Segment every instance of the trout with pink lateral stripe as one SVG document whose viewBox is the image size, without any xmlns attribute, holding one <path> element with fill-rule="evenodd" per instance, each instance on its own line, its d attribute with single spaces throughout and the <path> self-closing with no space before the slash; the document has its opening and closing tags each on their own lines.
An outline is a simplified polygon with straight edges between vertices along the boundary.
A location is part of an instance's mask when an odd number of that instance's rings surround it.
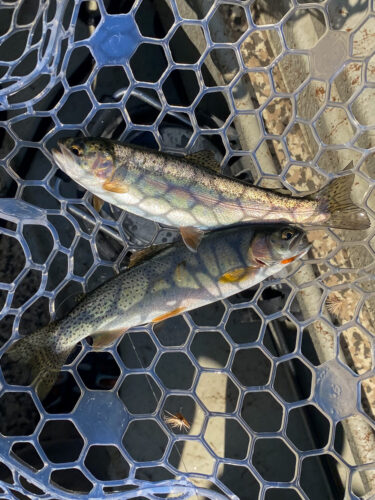
<svg viewBox="0 0 375 500">
<path fill-rule="evenodd" d="M 101 348 L 109 345 L 131 328 L 143 324 L 159 322 L 185 312 L 208 304 L 245 290 L 281 270 L 308 251 L 309 245 L 304 233 L 299 229 L 290 226 L 279 229 L 272 227 L 257 230 L 244 225 L 211 232 L 203 238 L 197 252 L 191 252 L 182 242 L 148 250 L 155 253 L 147 255 L 142 251 L 134 255 L 128 269 L 85 296 L 79 304 L 62 320 L 48 325 L 12 344 L 1 360 L 2 364 L 7 358 L 9 371 L 16 372 L 11 383 L 19 385 L 34 384 L 41 399 L 48 393 L 65 361 L 78 342 L 88 336 L 92 336 L 94 348 Z"/>
<path fill-rule="evenodd" d="M 212 152 L 203 151 L 183 157 L 174 156 L 98 138 L 70 138 L 60 141 L 58 150 L 53 151 L 55 161 L 62 170 L 79 184 L 101 199 L 127 211 L 163 224 L 179 228 L 187 246 L 195 250 L 199 243 L 202 231 L 245 222 L 296 223 L 302 225 L 319 225 L 347 229 L 367 229 L 370 225 L 367 213 L 352 203 L 349 196 L 355 175 L 349 174 L 337 178 L 315 195 L 308 198 L 295 198 L 257 187 L 221 174 Z"/>
</svg>

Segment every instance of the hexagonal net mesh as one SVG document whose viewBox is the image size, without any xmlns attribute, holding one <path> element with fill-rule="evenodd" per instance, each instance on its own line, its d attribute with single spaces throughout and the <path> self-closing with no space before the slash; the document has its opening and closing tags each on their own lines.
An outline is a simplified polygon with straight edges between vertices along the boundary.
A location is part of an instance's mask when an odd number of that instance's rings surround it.
<svg viewBox="0 0 375 500">
<path fill-rule="evenodd" d="M 93 289 L 125 267 L 129 251 L 178 238 L 176 232 L 104 204 L 99 213 L 93 208 L 92 197 L 55 168 L 50 151 L 61 137 L 79 134 L 116 138 L 169 151 L 213 150 L 220 160 L 224 172 L 266 187 L 285 187 L 295 194 L 319 188 L 349 165 L 356 177 L 352 198 L 373 216 L 375 203 L 373 184 L 375 169 L 375 18 L 373 1 L 330 0 L 311 3 L 301 0 L 206 1 L 180 0 L 44 0 L 1 0 L 0 5 L 0 331 L 1 353 L 16 339 L 65 314 L 74 306 L 77 295 Z M 0 406 L 1 494 L 3 498 L 71 498 L 76 495 L 89 498 L 159 498 L 168 496 L 210 498 L 312 499 L 373 498 L 375 487 L 375 381 L 372 358 L 375 308 L 373 273 L 374 249 L 373 232 L 311 228 L 307 234 L 313 245 L 308 257 L 281 274 L 246 292 L 153 326 L 135 328 L 110 349 L 96 352 L 83 340 L 69 359 L 47 399 L 41 402 L 31 387 L 14 386 L 2 365 Z M 191 428 L 173 428 L 163 417 L 181 412 Z"/>
</svg>

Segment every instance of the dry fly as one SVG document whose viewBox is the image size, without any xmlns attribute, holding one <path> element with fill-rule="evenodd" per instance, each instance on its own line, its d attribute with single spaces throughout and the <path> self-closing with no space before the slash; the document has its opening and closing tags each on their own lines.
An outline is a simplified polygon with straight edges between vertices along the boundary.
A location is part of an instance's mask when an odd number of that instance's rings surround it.
<svg viewBox="0 0 375 500">
<path fill-rule="evenodd" d="M 179 412 L 175 414 L 173 414 L 165 410 L 165 414 L 163 418 L 166 424 L 171 425 L 172 429 L 177 428 L 181 431 L 187 431 L 191 428 L 190 424 L 183 415 Z"/>
<path fill-rule="evenodd" d="M 326 306 L 328 311 L 336 316 L 339 316 L 345 307 L 345 302 L 341 296 L 335 295 L 331 295 L 327 298 L 326 302 Z"/>
</svg>

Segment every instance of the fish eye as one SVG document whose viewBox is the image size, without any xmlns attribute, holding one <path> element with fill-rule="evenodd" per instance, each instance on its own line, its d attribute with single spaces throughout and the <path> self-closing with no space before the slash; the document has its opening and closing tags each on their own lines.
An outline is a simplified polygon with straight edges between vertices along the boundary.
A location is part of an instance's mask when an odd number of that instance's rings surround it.
<svg viewBox="0 0 375 500">
<path fill-rule="evenodd" d="M 82 150 L 79 146 L 75 145 L 72 145 L 71 147 L 71 151 L 77 156 L 81 156 L 82 154 Z"/>
<path fill-rule="evenodd" d="M 281 234 L 281 238 L 284 240 L 289 240 L 294 236 L 295 232 L 293 230 L 289 229 L 284 229 Z"/>
</svg>

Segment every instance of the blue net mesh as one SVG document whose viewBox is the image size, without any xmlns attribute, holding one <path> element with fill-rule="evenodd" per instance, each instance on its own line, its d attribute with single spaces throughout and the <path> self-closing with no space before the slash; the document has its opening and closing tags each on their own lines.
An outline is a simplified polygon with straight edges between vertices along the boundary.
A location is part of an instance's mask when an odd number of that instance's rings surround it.
<svg viewBox="0 0 375 500">
<path fill-rule="evenodd" d="M 126 267 L 130 252 L 147 245 L 176 240 L 177 232 L 106 205 L 98 213 L 93 207 L 92 196 L 61 173 L 54 164 L 50 152 L 60 138 L 78 134 L 109 137 L 171 151 L 187 152 L 210 148 L 220 160 L 223 171 L 267 188 L 283 187 L 296 194 L 318 189 L 349 166 L 356 176 L 352 197 L 374 217 L 375 23 L 373 2 L 271 0 L 239 1 L 146 0 L 102 1 L 3 0 L 0 4 L 0 349 L 2 355 L 13 341 L 53 319 L 63 317 L 74 305 L 78 295 L 93 289 Z M 350 231 L 313 228 L 307 234 L 313 246 L 308 256 L 277 276 L 242 294 L 156 325 L 135 328 L 110 349 L 94 352 L 85 340 L 76 348 L 47 399 L 41 403 L 32 388 L 13 385 L 4 366 L 0 376 L 0 485 L 2 498 L 105 498 L 254 498 L 267 499 L 373 498 L 375 490 L 375 378 L 373 369 L 374 297 L 374 231 Z M 172 428 L 165 416 L 183 414 L 191 428 Z"/>
</svg>

